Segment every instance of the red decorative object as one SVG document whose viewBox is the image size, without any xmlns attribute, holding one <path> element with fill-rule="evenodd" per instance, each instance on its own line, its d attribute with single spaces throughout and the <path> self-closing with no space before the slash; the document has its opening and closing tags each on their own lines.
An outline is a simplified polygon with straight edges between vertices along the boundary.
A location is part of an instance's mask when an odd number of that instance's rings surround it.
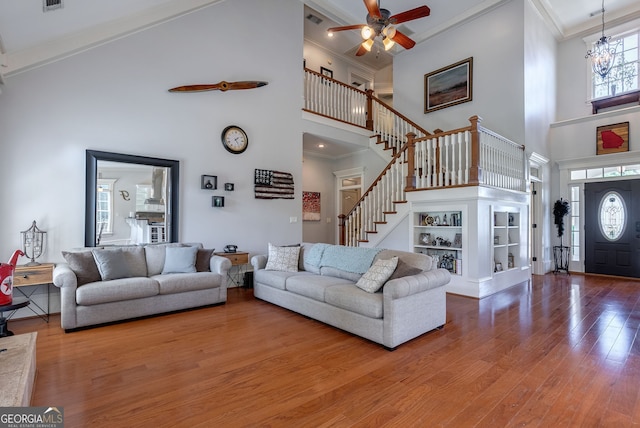
<svg viewBox="0 0 640 428">
<path fill-rule="evenodd" d="M 12 303 L 13 279 L 13 273 L 19 256 L 24 256 L 25 254 L 20 250 L 16 250 L 12 256 L 8 263 L 0 263 L 0 306 L 9 305 Z"/>
<path fill-rule="evenodd" d="M 624 142 L 623 138 L 618 135 L 612 130 L 605 130 L 607 131 L 602 131 L 601 135 L 603 143 L 603 148 L 605 149 L 620 148 Z"/>
<path fill-rule="evenodd" d="M 624 152 L 629 151 L 629 121 L 621 123 L 597 127 L 596 132 L 596 155 Z"/>
</svg>

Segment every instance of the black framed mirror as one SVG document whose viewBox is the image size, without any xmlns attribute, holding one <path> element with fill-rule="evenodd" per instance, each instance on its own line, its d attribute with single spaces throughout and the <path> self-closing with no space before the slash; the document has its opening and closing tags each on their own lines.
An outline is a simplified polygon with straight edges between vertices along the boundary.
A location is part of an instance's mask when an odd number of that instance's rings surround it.
<svg viewBox="0 0 640 428">
<path fill-rule="evenodd" d="M 143 207 L 151 206 L 158 208 L 143 210 L 130 208 L 126 219 L 131 228 L 130 237 L 136 235 L 135 228 L 145 223 L 145 236 L 133 243 L 164 242 L 178 242 L 179 182 L 179 161 L 159 158 L 91 150 L 86 150 L 85 214 L 85 246 L 110 245 L 105 242 L 101 242 L 105 224 L 103 210 L 98 208 L 98 203 L 103 204 L 105 200 L 112 203 L 113 199 L 120 198 Z M 108 184 L 102 185 L 98 182 L 103 180 L 100 165 L 120 166 L 124 169 L 130 169 L 145 166 L 150 167 L 149 185 L 135 186 L 140 188 L 148 193 L 145 200 L 141 200 L 145 194 L 137 190 L 135 196 L 128 190 L 119 190 L 117 194 L 111 187 L 111 201 L 98 196 L 98 192 L 108 188 Z M 118 181 L 113 178 L 112 182 Z"/>
</svg>

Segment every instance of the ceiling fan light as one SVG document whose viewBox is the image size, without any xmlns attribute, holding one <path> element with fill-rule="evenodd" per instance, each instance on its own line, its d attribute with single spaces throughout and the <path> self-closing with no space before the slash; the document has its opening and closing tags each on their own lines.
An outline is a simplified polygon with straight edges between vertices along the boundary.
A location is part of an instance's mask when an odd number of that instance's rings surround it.
<svg viewBox="0 0 640 428">
<path fill-rule="evenodd" d="M 364 40 L 370 39 L 373 34 L 373 30 L 369 27 L 368 26 L 364 26 L 361 31 L 361 35 Z"/>
<path fill-rule="evenodd" d="M 369 53 L 374 43 L 373 39 L 367 39 L 362 43 L 362 47 L 366 49 Z"/>
<path fill-rule="evenodd" d="M 389 25 L 389 26 L 383 29 L 383 34 L 392 40 L 394 36 L 395 38 L 396 33 L 396 29 L 393 25 Z"/>
<path fill-rule="evenodd" d="M 383 39 L 383 43 L 385 50 L 386 51 L 390 50 L 395 44 L 395 42 L 388 37 L 386 37 Z"/>
<path fill-rule="evenodd" d="M 328 31 L 327 34 L 328 37 L 331 38 L 335 35 L 334 34 L 332 31 Z"/>
</svg>

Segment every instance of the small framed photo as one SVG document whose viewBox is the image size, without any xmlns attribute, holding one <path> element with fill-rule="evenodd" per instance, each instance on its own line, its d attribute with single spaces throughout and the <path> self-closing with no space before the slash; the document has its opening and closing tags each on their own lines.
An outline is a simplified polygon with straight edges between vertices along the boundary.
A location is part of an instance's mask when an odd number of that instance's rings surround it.
<svg viewBox="0 0 640 428">
<path fill-rule="evenodd" d="M 331 78 L 333 78 L 333 71 L 324 67 L 320 67 L 320 72 L 323 76 Z"/>
<path fill-rule="evenodd" d="M 496 263 L 495 264 L 495 272 L 499 272 L 503 271 L 503 268 L 502 263 L 498 262 Z"/>
<path fill-rule="evenodd" d="M 212 199 L 212 206 L 215 207 L 224 207 L 224 197 L 220 196 L 213 196 Z"/>
<path fill-rule="evenodd" d="M 225 183 L 224 186 L 224 190 L 227 191 L 234 191 L 234 183 Z"/>
<path fill-rule="evenodd" d="M 453 247 L 460 248 L 462 247 L 462 234 L 460 233 L 456 233 L 454 238 Z"/>
<path fill-rule="evenodd" d="M 432 241 L 431 234 L 429 233 L 420 233 L 419 236 L 419 240 L 420 244 L 425 245 L 432 245 Z"/>
<path fill-rule="evenodd" d="M 621 123 L 597 127 L 597 155 L 629 151 L 629 121 Z"/>
<path fill-rule="evenodd" d="M 217 176 L 209 175 L 202 175 L 201 178 L 201 189 L 213 190 L 217 189 Z"/>
</svg>

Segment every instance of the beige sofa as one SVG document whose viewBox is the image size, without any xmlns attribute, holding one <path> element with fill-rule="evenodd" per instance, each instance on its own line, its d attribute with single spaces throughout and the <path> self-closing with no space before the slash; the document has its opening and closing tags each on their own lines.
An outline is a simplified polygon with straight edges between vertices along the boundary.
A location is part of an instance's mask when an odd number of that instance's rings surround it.
<svg viewBox="0 0 640 428">
<path fill-rule="evenodd" d="M 254 272 L 254 293 L 256 297 L 381 344 L 391 349 L 426 332 L 443 326 L 446 321 L 446 300 L 445 285 L 451 280 L 448 270 L 436 268 L 430 256 L 394 250 L 378 250 L 332 246 L 324 244 L 302 244 L 298 267 L 294 271 L 266 270 L 269 254 L 253 256 L 251 260 Z M 401 261 L 409 275 L 388 280 L 379 292 L 368 292 L 356 286 L 366 268 L 377 261 L 390 259 L 395 256 Z M 354 263 L 358 258 L 359 268 L 350 267 L 349 263 Z M 360 253 L 368 255 L 369 259 L 357 257 Z M 327 252 L 335 252 L 334 257 L 326 257 Z"/>
<path fill-rule="evenodd" d="M 89 326 L 208 305 L 226 303 L 228 273 L 231 263 L 228 259 L 213 255 L 213 250 L 204 250 L 201 244 L 184 244 L 172 243 L 141 246 L 119 246 L 96 248 L 86 248 L 62 253 L 68 262 L 56 265 L 53 276 L 54 285 L 60 288 L 61 298 L 61 325 L 66 331 Z"/>
</svg>

